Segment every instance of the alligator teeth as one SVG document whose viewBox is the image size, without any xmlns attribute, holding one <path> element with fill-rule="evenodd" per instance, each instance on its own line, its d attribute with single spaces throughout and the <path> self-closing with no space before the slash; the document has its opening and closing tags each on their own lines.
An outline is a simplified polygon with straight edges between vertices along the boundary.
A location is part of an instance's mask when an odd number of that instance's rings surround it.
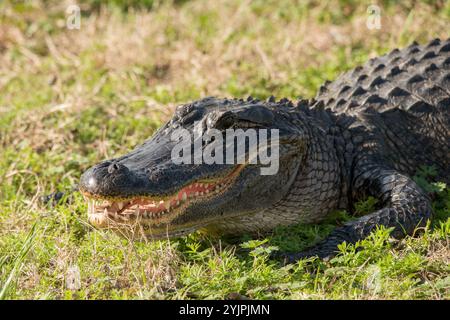
<svg viewBox="0 0 450 320">
<path fill-rule="evenodd" d="M 128 221 L 138 218 L 145 218 L 149 219 L 154 218 L 158 220 L 166 218 L 171 213 L 182 209 L 188 205 L 189 201 L 193 202 L 208 198 L 212 195 L 216 195 L 224 191 L 230 184 L 231 179 L 223 180 L 219 182 L 214 182 L 202 183 L 198 182 L 187 186 L 177 192 L 164 200 L 158 200 L 150 198 L 144 198 L 138 197 L 134 199 L 119 201 L 96 200 L 92 199 L 88 204 L 88 212 L 92 214 L 91 220 L 111 218 L 115 220 Z"/>
</svg>

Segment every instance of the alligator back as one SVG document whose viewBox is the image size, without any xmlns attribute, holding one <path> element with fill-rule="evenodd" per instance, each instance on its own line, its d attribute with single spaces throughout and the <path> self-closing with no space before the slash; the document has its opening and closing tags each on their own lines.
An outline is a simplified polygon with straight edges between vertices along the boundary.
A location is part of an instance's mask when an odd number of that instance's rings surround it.
<svg viewBox="0 0 450 320">
<path fill-rule="evenodd" d="M 386 55 L 369 60 L 365 65 L 343 74 L 335 82 L 327 82 L 319 88 L 314 107 L 322 106 L 342 116 L 348 115 L 373 136 L 384 146 L 385 156 L 396 169 L 413 175 L 420 165 L 434 166 L 438 171 L 438 179 L 448 182 L 450 165 L 450 39 L 442 41 L 435 39 L 423 47 L 415 43 L 401 50 L 396 49 Z"/>
</svg>

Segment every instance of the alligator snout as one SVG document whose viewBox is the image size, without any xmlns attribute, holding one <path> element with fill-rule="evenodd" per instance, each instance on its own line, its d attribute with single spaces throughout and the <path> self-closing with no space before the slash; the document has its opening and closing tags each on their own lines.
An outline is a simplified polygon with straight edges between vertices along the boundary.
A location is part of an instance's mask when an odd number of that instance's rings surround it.
<svg viewBox="0 0 450 320">
<path fill-rule="evenodd" d="M 131 170 L 123 164 L 113 161 L 105 161 L 94 166 L 85 171 L 81 177 L 80 182 L 80 189 L 81 191 L 90 195 L 104 198 L 113 197 L 121 197 L 134 195 L 145 188 L 148 183 L 148 179 L 139 172 Z"/>
</svg>

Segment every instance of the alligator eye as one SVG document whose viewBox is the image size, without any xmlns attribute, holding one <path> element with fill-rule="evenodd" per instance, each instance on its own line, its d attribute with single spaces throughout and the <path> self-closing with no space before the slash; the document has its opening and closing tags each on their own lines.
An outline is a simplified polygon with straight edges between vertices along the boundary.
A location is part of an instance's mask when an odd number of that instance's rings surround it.
<svg viewBox="0 0 450 320">
<path fill-rule="evenodd" d="M 213 126 L 215 128 L 219 130 L 222 130 L 233 127 L 236 121 L 236 118 L 235 118 L 233 113 L 231 112 L 225 112 L 224 114 L 220 115 L 220 116 L 215 122 Z"/>
<path fill-rule="evenodd" d="M 216 112 L 209 115 L 206 123 L 208 128 L 214 128 L 220 130 L 224 130 L 230 128 L 262 128 L 266 126 L 271 124 L 274 120 L 274 116 L 272 111 L 263 106 L 259 105 L 255 105 L 250 108 L 240 108 L 223 112 L 222 113 Z"/>
<path fill-rule="evenodd" d="M 236 111 L 236 117 L 241 120 L 246 122 L 250 122 L 255 124 L 266 125 L 271 124 L 274 120 L 274 115 L 272 111 L 265 107 L 261 105 L 254 105 L 250 108 L 244 108 Z"/>
<path fill-rule="evenodd" d="M 175 116 L 178 121 L 183 125 L 192 123 L 201 119 L 203 112 L 201 108 L 197 108 L 193 105 L 191 104 L 187 104 L 189 105 L 184 105 L 180 106 L 176 109 Z"/>
<path fill-rule="evenodd" d="M 213 128 L 223 131 L 221 130 L 230 129 L 235 129 L 242 128 L 240 129 L 255 128 L 262 128 L 263 126 L 261 124 L 246 120 L 237 118 L 232 112 L 226 114 L 219 117 L 218 119 L 207 124 L 208 128 Z"/>
</svg>

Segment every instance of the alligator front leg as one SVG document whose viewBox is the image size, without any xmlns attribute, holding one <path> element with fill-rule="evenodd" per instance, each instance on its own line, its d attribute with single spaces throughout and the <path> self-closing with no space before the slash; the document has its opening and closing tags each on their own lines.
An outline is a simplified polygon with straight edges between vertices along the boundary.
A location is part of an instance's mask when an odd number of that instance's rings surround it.
<svg viewBox="0 0 450 320">
<path fill-rule="evenodd" d="M 61 204 L 62 201 L 66 195 L 69 195 L 73 193 L 79 191 L 78 186 L 73 186 L 70 190 L 65 192 L 57 191 L 54 192 L 40 197 L 40 202 L 44 205 L 50 204 L 53 206 L 57 204 Z"/>
<path fill-rule="evenodd" d="M 329 259 L 337 254 L 337 246 L 344 241 L 348 243 L 354 243 L 365 238 L 378 226 L 394 227 L 391 236 L 395 238 L 401 238 L 407 235 L 412 235 L 417 227 L 423 227 L 432 214 L 432 210 L 430 201 L 427 196 L 412 179 L 395 171 L 376 168 L 365 172 L 356 177 L 353 182 L 354 189 L 353 194 L 358 198 L 370 195 L 379 199 L 382 204 L 382 208 L 372 213 L 353 221 L 347 223 L 343 226 L 336 229 L 322 242 L 310 249 L 300 253 L 292 254 L 286 256 L 286 262 L 291 263 L 303 258 L 314 256 L 324 259 Z"/>
</svg>

